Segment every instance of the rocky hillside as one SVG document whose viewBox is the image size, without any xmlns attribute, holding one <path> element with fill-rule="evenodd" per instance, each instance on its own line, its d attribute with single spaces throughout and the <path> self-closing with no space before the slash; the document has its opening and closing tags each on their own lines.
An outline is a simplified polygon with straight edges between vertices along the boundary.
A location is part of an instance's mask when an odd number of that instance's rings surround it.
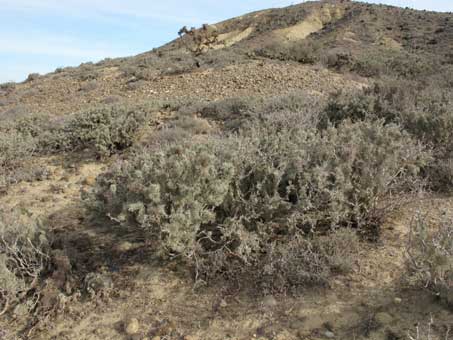
<svg viewBox="0 0 453 340">
<path fill-rule="evenodd" d="M 361 77 L 374 77 L 384 74 L 402 73 L 411 77 L 431 77 L 438 73 L 439 67 L 452 65 L 453 26 L 451 14 L 424 12 L 381 5 L 371 5 L 346 1 L 324 1 L 304 3 L 281 9 L 266 10 L 249 14 L 214 25 L 216 37 L 214 42 L 204 46 L 203 53 L 197 56 L 187 50 L 194 47 L 193 36 L 187 34 L 162 47 L 135 57 L 111 60 L 107 59 L 97 64 L 88 63 L 75 68 L 63 68 L 45 76 L 31 75 L 24 84 L 3 84 L 0 94 L 0 118 L 38 112 L 60 115 L 71 113 L 99 103 L 144 99 L 201 98 L 211 100 L 254 94 L 263 96 L 298 89 L 328 93 L 336 90 L 344 85 L 355 87 L 368 82 Z"/>
<path fill-rule="evenodd" d="M 58 69 L 47 75 L 31 74 L 25 82 L 0 84 L 0 339 L 28 339 L 279 340 L 368 339 L 449 340 L 453 329 L 453 15 L 347 1 L 329 0 L 260 11 L 199 28 L 182 28 L 174 41 L 141 55 Z"/>
</svg>

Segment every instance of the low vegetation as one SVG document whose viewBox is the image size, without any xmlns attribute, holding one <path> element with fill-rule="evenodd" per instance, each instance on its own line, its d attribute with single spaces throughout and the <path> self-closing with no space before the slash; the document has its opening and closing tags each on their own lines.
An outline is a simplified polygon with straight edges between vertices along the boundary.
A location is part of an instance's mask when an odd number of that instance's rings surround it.
<svg viewBox="0 0 453 340">
<path fill-rule="evenodd" d="M 442 51 L 451 44 L 447 17 L 425 23 L 428 27 L 421 35 L 411 10 L 392 9 L 399 15 L 389 16 L 386 7 L 336 1 L 347 13 L 337 21 L 322 20 L 324 27 L 301 40 L 282 39 L 273 29 L 290 28 L 308 16 L 316 5 L 326 11 L 330 2 L 257 13 L 220 24 L 219 28 L 181 29 L 181 38 L 163 47 L 138 56 L 83 64 L 77 68 L 58 69 L 51 76 L 31 74 L 23 84 L 0 84 L 0 106 L 5 109 L 0 118 L 0 195 L 6 194 L 12 184 L 46 178 L 46 170 L 34 164 L 38 157 L 57 159 L 78 155 L 105 163 L 107 170 L 96 178 L 75 170 L 77 178 L 66 183 L 67 175 L 54 171 L 59 183 L 43 183 L 45 193 L 38 203 L 44 205 L 61 196 L 69 200 L 80 184 L 86 209 L 73 214 L 59 211 L 49 217 L 55 225 L 63 219 L 73 219 L 69 233 L 80 233 L 81 228 L 90 228 L 73 239 L 62 237 L 53 245 L 40 222 L 23 211 L 0 211 L 0 316 L 20 309 L 38 313 L 40 290 L 48 283 L 53 305 L 79 297 L 109 300 L 112 287 L 121 286 L 126 270 L 117 270 L 117 262 L 93 263 L 108 256 L 121 254 L 119 262 L 135 265 L 138 258 L 155 257 L 158 263 L 177 262 L 173 269 L 190 269 L 197 288 L 211 285 L 218 288 L 222 308 L 235 308 L 226 283 L 266 295 L 297 294 L 308 287 L 334 285 L 361 263 L 360 256 L 394 231 L 380 228 L 392 212 L 424 190 L 449 195 L 453 189 L 453 57 Z M 407 270 L 398 273 L 411 284 L 434 295 L 446 305 L 453 306 L 453 224 L 451 218 L 436 223 L 420 216 L 412 220 L 407 246 Z M 83 99 L 85 109 L 58 117 L 28 112 L 31 106 L 41 109 L 52 76 Z M 383 313 L 361 316 L 365 335 L 384 330 L 389 338 L 402 338 L 386 326 L 400 321 L 394 310 L 410 312 L 398 297 Z M 307 82 L 291 82 L 291 90 L 270 96 L 267 81 L 277 83 L 276 92 L 285 88 L 285 80 L 275 73 L 287 64 L 307 71 Z M 244 68 L 227 66 L 249 62 L 259 69 L 244 86 L 228 73 Z M 88 223 L 95 221 L 112 231 L 92 257 L 91 248 L 99 246 Z M 345 75 L 346 89 L 333 93 L 315 87 L 325 83 L 324 75 L 336 80 Z M 405 334 L 411 339 L 431 339 L 431 322 L 427 329 Z M 172 90 L 179 86 L 187 86 L 187 99 L 176 98 Z M 321 334 L 340 336 L 326 320 Z M 200 74 L 209 83 L 200 90 L 192 85 Z M 131 102 L 141 95 L 168 99 Z M 234 46 L 224 47 L 222 41 L 234 40 Z M 107 254 L 107 241 L 117 242 Z M 380 255 L 380 242 L 371 253 Z M 69 270 L 60 272 L 58 262 Z M 366 292 L 366 298 L 375 298 L 374 293 Z M 56 262 L 54 246 L 61 258 Z M 101 103 L 88 106 L 91 99 Z M 81 212 L 91 214 L 91 222 Z M 400 262 L 390 269 L 401 269 Z M 368 313 L 367 305 L 359 310 Z"/>
<path fill-rule="evenodd" d="M 215 279 L 222 276 L 230 278 L 243 275 L 260 277 L 263 269 L 297 276 L 292 278 L 283 276 L 279 288 L 326 280 L 326 274 L 333 268 L 347 268 L 348 264 L 337 265 L 334 260 L 337 251 L 348 251 L 354 248 L 328 247 L 328 240 L 339 238 L 339 245 L 346 241 L 346 234 L 335 232 L 336 228 L 353 228 L 359 232 L 375 234 L 385 213 L 395 206 L 384 204 L 385 197 L 409 192 L 418 188 L 418 173 L 430 156 L 408 136 L 400 131 L 397 126 L 385 126 L 380 122 L 345 123 L 321 133 L 311 126 L 304 127 L 264 118 L 262 122 L 250 125 L 237 134 L 224 137 L 207 137 L 201 140 L 177 143 L 156 151 L 144 150 L 133 155 L 132 159 L 121 162 L 111 171 L 99 177 L 95 191 L 91 199 L 91 208 L 102 216 L 107 216 L 126 228 L 142 228 L 151 240 L 157 242 L 160 255 L 183 255 L 195 269 L 198 279 Z M 299 258 L 305 254 L 309 263 L 293 263 L 292 256 Z M 272 259 L 279 261 L 286 256 L 288 261 L 284 263 L 272 263 Z M 294 273 L 293 266 L 301 266 L 298 273 Z M 342 258 L 348 263 L 346 252 Z"/>
<path fill-rule="evenodd" d="M 445 303 L 453 307 L 453 222 L 451 218 L 444 216 L 440 222 L 433 226 L 428 223 L 426 218 L 420 215 L 415 218 L 411 226 L 411 231 L 407 247 L 408 263 L 412 281 L 421 287 L 431 290 L 435 294 Z"/>
<path fill-rule="evenodd" d="M 44 230 L 40 223 L 23 212 L 15 211 L 0 211 L 0 315 L 4 314 L 15 307 L 20 304 L 30 311 L 36 308 L 39 298 L 39 294 L 38 289 L 42 276 L 47 269 L 49 261 L 49 244 Z"/>
<path fill-rule="evenodd" d="M 33 138 L 29 135 L 20 133 L 14 130 L 8 131 L 0 131 L 0 191 L 1 191 L 12 183 L 20 181 L 28 178 L 32 169 L 26 169 L 23 165 L 24 160 L 28 159 L 33 155 L 36 150 L 36 144 Z"/>
</svg>

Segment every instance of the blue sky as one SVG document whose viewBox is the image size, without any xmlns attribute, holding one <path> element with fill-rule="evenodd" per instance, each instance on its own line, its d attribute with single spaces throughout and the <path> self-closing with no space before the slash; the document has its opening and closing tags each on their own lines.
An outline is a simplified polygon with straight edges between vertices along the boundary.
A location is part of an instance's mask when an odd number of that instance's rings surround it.
<svg viewBox="0 0 453 340">
<path fill-rule="evenodd" d="M 151 49 L 171 40 L 177 36 L 176 32 L 183 26 L 199 26 L 203 23 L 213 23 L 255 10 L 273 7 L 281 7 L 301 2 L 288 0 L 231 0 L 227 1 L 209 0 L 126 0 L 0 0 L 0 82 L 21 81 L 31 72 L 47 73 L 60 66 L 74 66 L 87 61 L 98 61 L 106 57 L 114 57 L 134 55 Z M 399 6 L 442 11 L 453 11 L 453 0 L 372 0 L 368 2 L 385 3 Z"/>
</svg>

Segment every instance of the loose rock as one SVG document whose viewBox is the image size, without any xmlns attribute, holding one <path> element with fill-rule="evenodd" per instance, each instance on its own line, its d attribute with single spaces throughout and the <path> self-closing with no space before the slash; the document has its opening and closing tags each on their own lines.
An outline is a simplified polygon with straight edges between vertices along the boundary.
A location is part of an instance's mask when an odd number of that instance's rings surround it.
<svg viewBox="0 0 453 340">
<path fill-rule="evenodd" d="M 130 318 L 126 320 L 124 326 L 126 334 L 130 335 L 134 335 L 138 333 L 140 329 L 140 325 L 138 320 L 135 318 Z"/>
<path fill-rule="evenodd" d="M 330 331 L 326 331 L 324 334 L 326 338 L 327 338 L 331 339 L 335 337 L 335 334 L 334 333 Z"/>
</svg>

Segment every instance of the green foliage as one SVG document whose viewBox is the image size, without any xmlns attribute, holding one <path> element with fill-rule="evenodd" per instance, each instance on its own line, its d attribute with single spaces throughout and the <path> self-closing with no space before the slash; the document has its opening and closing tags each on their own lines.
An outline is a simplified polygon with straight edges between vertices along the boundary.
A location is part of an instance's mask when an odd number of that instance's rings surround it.
<svg viewBox="0 0 453 340">
<path fill-rule="evenodd" d="M 48 254 L 49 246 L 45 233 L 41 225 L 35 220 L 23 213 L 16 211 L 0 211 L 0 314 L 6 312 L 12 307 L 18 304 L 24 304 L 30 308 L 35 308 L 39 295 L 32 292 L 37 289 L 40 278 L 46 268 L 49 258 Z"/>
<path fill-rule="evenodd" d="M 142 227 L 156 244 L 161 253 L 184 255 L 197 269 L 197 278 L 214 279 L 222 275 L 232 277 L 240 274 L 255 275 L 269 258 L 265 255 L 289 253 L 300 249 L 299 257 L 306 253 L 318 258 L 322 266 L 328 265 L 327 273 L 336 268 L 345 268 L 344 263 L 332 261 L 336 257 L 348 258 L 348 254 L 330 253 L 327 238 L 320 243 L 309 242 L 308 235 L 323 234 L 336 227 L 354 227 L 364 231 L 376 228 L 384 214 L 393 207 L 386 200 L 387 196 L 416 189 L 418 171 L 428 158 L 427 153 L 395 126 L 385 126 L 380 122 L 343 123 L 336 128 L 330 128 L 322 133 L 308 126 L 298 125 L 291 121 L 262 118 L 262 122 L 248 126 L 238 135 L 227 137 L 209 137 L 165 147 L 160 150 L 142 151 L 100 176 L 90 202 L 91 207 L 102 216 L 108 216 L 125 227 Z M 318 275 L 319 266 L 313 263 L 314 268 L 307 266 L 307 280 L 297 279 L 307 283 Z M 292 264 L 288 262 L 288 268 L 279 270 L 290 272 Z M 292 279 L 284 277 L 290 287 Z M 301 243 L 290 243 L 297 238 Z"/>
<path fill-rule="evenodd" d="M 407 248 L 408 258 L 408 265 L 411 275 L 411 279 L 422 287 L 430 289 L 444 301 L 453 307 L 453 224 L 451 220 L 445 218 L 431 229 L 426 220 L 419 215 L 412 221 L 410 236 Z"/>
</svg>

